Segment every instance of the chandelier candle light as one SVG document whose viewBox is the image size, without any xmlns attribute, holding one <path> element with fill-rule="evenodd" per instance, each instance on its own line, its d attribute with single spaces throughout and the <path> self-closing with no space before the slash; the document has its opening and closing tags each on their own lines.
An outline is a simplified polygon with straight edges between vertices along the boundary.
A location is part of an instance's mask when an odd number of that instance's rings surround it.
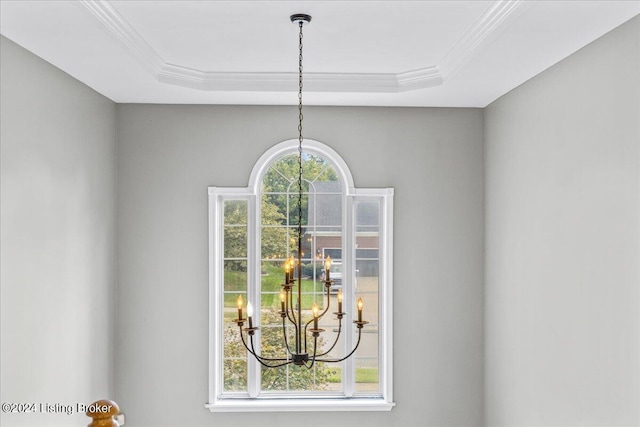
<svg viewBox="0 0 640 427">
<path fill-rule="evenodd" d="M 303 323 L 302 312 L 302 203 L 303 193 L 302 178 L 303 174 L 302 155 L 302 123 L 303 119 L 302 108 L 303 68 L 302 61 L 303 57 L 302 52 L 303 26 L 311 21 L 311 16 L 304 14 L 295 14 L 290 17 L 291 22 L 299 26 L 299 77 L 298 108 L 299 112 L 298 177 L 298 217 L 297 260 L 292 256 L 284 262 L 285 279 L 279 294 L 283 337 L 282 344 L 284 357 L 274 358 L 261 356 L 254 346 L 254 335 L 259 328 L 253 326 L 253 307 L 251 302 L 247 302 L 247 319 L 243 318 L 243 300 L 241 295 L 237 298 L 238 317 L 235 321 L 239 328 L 240 337 L 245 348 L 262 365 L 269 368 L 275 368 L 290 364 L 312 368 L 315 362 L 341 362 L 353 355 L 360 343 L 363 326 L 369 322 L 362 320 L 363 304 L 362 298 L 357 299 L 357 320 L 353 321 L 358 331 L 357 341 L 353 349 L 345 356 L 341 358 L 327 357 L 339 340 L 342 330 L 342 320 L 346 313 L 342 311 L 343 295 L 340 289 L 337 295 L 338 307 L 336 314 L 338 322 L 338 329 L 335 340 L 328 350 L 318 349 L 318 338 L 324 330 L 318 327 L 319 320 L 330 310 L 330 289 L 334 281 L 330 277 L 331 259 L 328 255 L 324 263 L 325 271 L 324 284 L 326 295 L 326 306 L 322 312 L 315 301 L 311 307 L 312 319 Z M 289 343 L 287 336 L 287 321 L 295 330 L 295 347 Z M 313 336 L 313 349 L 309 349 L 307 343 L 308 332 Z M 294 307 L 294 288 L 296 284 L 295 274 L 297 270 L 297 301 Z M 243 329 L 246 319 L 249 326 Z M 311 323 L 313 328 L 308 329 Z M 248 345 L 245 333 L 248 337 Z"/>
</svg>

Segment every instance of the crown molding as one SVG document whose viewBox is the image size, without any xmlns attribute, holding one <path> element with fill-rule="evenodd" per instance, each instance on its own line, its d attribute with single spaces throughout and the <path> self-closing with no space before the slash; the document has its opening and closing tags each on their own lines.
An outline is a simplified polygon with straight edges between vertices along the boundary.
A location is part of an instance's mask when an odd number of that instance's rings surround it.
<svg viewBox="0 0 640 427">
<path fill-rule="evenodd" d="M 499 28 L 503 28 L 507 20 L 516 16 L 515 11 L 520 9 L 521 13 L 524 8 L 520 7 L 525 3 L 521 0 L 499 0 L 492 3 L 479 18 L 477 22 L 471 27 L 467 31 L 440 62 L 438 66 L 442 73 L 445 81 L 451 78 L 480 51 L 480 46 L 487 41 L 490 35 L 494 35 L 498 33 Z"/>
<path fill-rule="evenodd" d="M 172 64 L 164 64 L 157 73 L 157 79 L 161 82 L 203 90 L 214 91 L 296 91 L 298 87 L 298 74 L 269 72 L 260 73 L 224 72 L 205 72 Z M 384 92 L 388 93 L 399 92 L 434 86 L 442 84 L 442 77 L 436 67 L 427 68 L 399 74 L 385 73 L 305 73 L 305 91 L 314 92 Z"/>
<path fill-rule="evenodd" d="M 437 65 L 399 73 L 305 73 L 305 90 L 312 92 L 333 92 L 390 93 L 411 91 L 442 85 L 471 60 L 491 34 L 497 31 L 523 2 L 522 0 L 498 0 L 491 4 L 480 17 L 478 21 L 472 26 Z M 154 77 L 159 82 L 206 91 L 268 91 L 272 92 L 295 91 L 298 87 L 298 73 L 254 72 L 211 72 L 194 69 L 166 62 L 149 44 L 119 13 L 108 0 L 81 0 L 80 2 L 104 25 Z"/>
<path fill-rule="evenodd" d="M 86 7 L 130 52 L 138 61 L 142 65 L 156 77 L 158 73 L 166 64 L 164 60 L 146 41 L 119 13 L 107 0 L 81 0 L 80 3 Z"/>
<path fill-rule="evenodd" d="M 437 66 L 433 66 L 416 70 L 404 72 L 395 75 L 398 85 L 399 92 L 409 91 L 442 85 L 444 81 L 444 77 Z"/>
</svg>

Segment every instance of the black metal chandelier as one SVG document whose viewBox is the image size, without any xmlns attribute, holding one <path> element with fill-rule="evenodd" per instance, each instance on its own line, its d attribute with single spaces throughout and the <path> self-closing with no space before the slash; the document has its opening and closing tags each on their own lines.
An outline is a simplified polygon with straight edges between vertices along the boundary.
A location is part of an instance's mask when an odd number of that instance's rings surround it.
<svg viewBox="0 0 640 427">
<path fill-rule="evenodd" d="M 282 344 L 284 357 L 262 357 L 256 350 L 254 344 L 254 335 L 259 328 L 253 326 L 253 308 L 250 301 L 247 305 L 247 319 L 243 318 L 243 301 L 240 295 L 237 300 L 238 317 L 235 321 L 239 328 L 240 337 L 245 348 L 264 367 L 275 368 L 291 364 L 312 368 L 315 362 L 341 363 L 355 353 L 360 343 L 363 326 L 369 322 L 362 320 L 363 302 L 360 297 L 357 302 L 357 320 L 353 321 L 358 331 L 357 341 L 353 349 L 343 358 L 332 358 L 328 356 L 338 342 L 342 331 L 342 319 L 346 314 L 342 309 L 342 290 L 337 295 L 338 306 L 335 314 L 338 321 L 338 328 L 335 340 L 327 350 L 318 349 L 318 339 L 324 330 L 318 327 L 319 320 L 328 313 L 330 306 L 330 289 L 333 283 L 330 277 L 331 258 L 325 260 L 325 271 L 324 284 L 326 295 L 326 305 L 321 314 L 318 305 L 314 302 L 311 308 L 312 316 L 311 320 L 303 319 L 302 306 L 302 235 L 303 164 L 302 145 L 303 141 L 302 126 L 303 119 L 302 108 L 303 68 L 303 26 L 311 21 L 311 16 L 304 14 L 295 14 L 290 16 L 291 22 L 299 26 L 299 77 L 298 108 L 299 112 L 298 139 L 298 213 L 297 260 L 293 256 L 286 260 L 284 265 L 285 277 L 279 295 L 281 309 L 279 313 L 282 320 Z M 287 337 L 287 324 L 295 328 L 294 343 L 290 343 Z M 308 346 L 308 333 L 313 337 L 313 347 Z M 294 305 L 294 293 L 297 293 L 296 305 Z M 297 286 L 295 275 L 297 270 Z M 244 328 L 245 321 L 249 324 Z"/>
</svg>

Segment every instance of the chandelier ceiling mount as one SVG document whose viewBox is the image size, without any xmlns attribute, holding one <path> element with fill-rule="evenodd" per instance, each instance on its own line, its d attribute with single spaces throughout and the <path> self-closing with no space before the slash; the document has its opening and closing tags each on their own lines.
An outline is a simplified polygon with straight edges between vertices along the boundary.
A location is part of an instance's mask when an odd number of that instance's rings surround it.
<svg viewBox="0 0 640 427">
<path fill-rule="evenodd" d="M 312 19 L 310 15 L 306 14 L 294 14 L 290 16 L 291 22 L 297 25 L 301 25 L 299 24 L 305 25 L 309 23 L 310 23 L 311 19 Z"/>
</svg>

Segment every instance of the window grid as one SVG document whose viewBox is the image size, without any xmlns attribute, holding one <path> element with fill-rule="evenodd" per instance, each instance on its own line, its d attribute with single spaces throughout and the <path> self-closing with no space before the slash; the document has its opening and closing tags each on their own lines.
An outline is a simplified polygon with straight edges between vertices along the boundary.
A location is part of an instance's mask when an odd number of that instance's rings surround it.
<svg viewBox="0 0 640 427">
<path fill-rule="evenodd" d="M 343 271 L 352 273 L 343 278 L 344 290 L 352 295 L 350 307 L 345 307 L 344 311 L 350 311 L 349 320 L 355 311 L 355 296 L 376 297 L 378 316 L 382 322 L 372 321 L 363 331 L 363 341 L 370 337 L 378 336 L 375 355 L 360 355 L 360 348 L 354 356 L 341 365 L 343 380 L 356 386 L 345 385 L 344 395 L 371 396 L 377 399 L 362 401 L 357 399 L 341 402 L 334 400 L 308 400 L 309 391 L 291 392 L 282 396 L 305 396 L 304 403 L 287 400 L 288 403 L 270 400 L 268 405 L 243 402 L 243 396 L 260 396 L 260 392 L 250 387 L 244 392 L 225 393 L 220 387 L 221 369 L 216 362 L 248 361 L 243 357 L 224 357 L 222 361 L 215 356 L 221 351 L 220 343 L 212 339 L 210 345 L 210 403 L 206 405 L 212 410 L 268 410 L 317 410 L 312 408 L 327 407 L 334 405 L 347 406 L 356 410 L 389 410 L 393 406 L 391 382 L 391 316 L 391 266 L 384 263 L 391 261 L 390 250 L 390 229 L 392 210 L 392 190 L 360 190 L 353 187 L 351 177 L 343 171 L 348 170 L 340 158 L 331 150 L 319 143 L 311 144 L 321 154 L 329 153 L 332 160 L 337 159 L 339 175 L 347 176 L 346 197 L 340 196 L 343 203 L 342 224 L 317 224 L 317 196 L 337 196 L 341 193 L 317 190 L 316 183 L 307 181 L 306 188 L 313 188 L 306 196 L 308 205 L 313 198 L 313 218 L 306 217 L 308 224 L 303 222 L 303 232 L 311 230 L 308 247 L 315 250 L 319 247 L 318 240 L 323 233 L 337 233 L 350 238 L 341 238 L 341 250 L 343 254 L 351 254 L 343 259 Z M 211 301 L 212 305 L 210 325 L 214 336 L 220 336 L 216 331 L 221 331 L 219 322 L 214 313 L 221 313 L 225 304 L 225 300 L 238 292 L 224 287 L 216 294 L 224 271 L 215 265 L 224 266 L 229 262 L 245 262 L 247 267 L 245 288 L 247 296 L 253 293 L 259 304 L 263 297 L 276 298 L 278 290 L 262 289 L 261 264 L 281 264 L 285 258 L 274 253 L 261 256 L 261 237 L 265 230 L 283 230 L 285 236 L 286 257 L 291 255 L 290 237 L 296 237 L 297 221 L 290 218 L 292 202 L 298 195 L 289 191 L 294 183 L 290 180 L 282 180 L 280 184 L 286 184 L 287 191 L 267 191 L 260 193 L 261 176 L 265 173 L 260 164 L 269 164 L 269 160 L 281 156 L 281 147 L 293 151 L 295 141 L 287 141 L 266 153 L 258 162 L 252 173 L 249 186 L 245 189 L 232 189 L 210 188 L 210 241 Z M 216 237 L 215 230 L 221 227 L 226 231 L 246 228 L 248 248 L 245 256 L 218 256 L 225 248 Z M 284 197 L 287 215 L 282 223 L 266 223 L 256 215 L 260 212 L 260 205 L 265 196 Z M 247 224 L 242 221 L 225 223 L 220 221 L 220 209 L 216 207 L 226 197 L 230 200 L 242 200 L 248 203 Z M 377 391 L 373 394 L 358 387 L 353 377 L 357 369 L 361 369 L 363 365 L 377 365 L 379 369 Z M 375 289 L 356 289 L 358 277 L 355 269 L 364 262 L 378 265 L 379 277 Z M 378 224 L 358 224 L 356 212 L 360 202 L 370 202 L 371 200 L 382 205 Z M 357 250 L 358 237 L 380 233 L 380 240 L 371 257 Z M 316 284 L 321 280 L 317 267 L 323 264 L 312 251 L 303 257 L 303 262 L 310 265 L 309 283 Z M 302 296 L 311 296 L 323 307 L 327 299 L 316 286 L 310 287 Z M 346 322 L 343 326 L 345 333 L 346 349 L 351 347 L 355 334 L 346 333 L 351 325 Z M 310 390 L 322 395 L 318 390 L 317 370 L 322 367 L 315 365 Z M 281 329 L 281 324 L 265 325 L 261 329 Z M 297 387 L 289 384 L 289 372 L 285 389 L 293 390 Z M 326 165 L 313 179 L 318 179 L 327 169 Z M 252 233 L 252 224 L 256 224 L 259 234 Z M 260 387 L 261 381 L 259 372 L 254 372 L 256 378 Z M 344 371 L 345 366 L 351 373 L 351 379 Z M 381 303 L 386 294 L 387 298 L 383 307 Z M 280 396 L 282 392 L 274 392 L 273 396 Z M 329 327 L 331 322 L 320 321 Z M 286 371 L 291 371 L 291 365 L 286 367 Z M 283 173 L 276 171 L 281 179 Z M 216 259 L 221 260 L 221 264 L 217 264 Z M 383 293 L 383 283 L 387 288 Z M 312 211 L 305 212 L 310 216 Z M 345 218 L 352 222 L 344 222 Z M 253 377 L 250 371 L 248 377 Z"/>
</svg>

